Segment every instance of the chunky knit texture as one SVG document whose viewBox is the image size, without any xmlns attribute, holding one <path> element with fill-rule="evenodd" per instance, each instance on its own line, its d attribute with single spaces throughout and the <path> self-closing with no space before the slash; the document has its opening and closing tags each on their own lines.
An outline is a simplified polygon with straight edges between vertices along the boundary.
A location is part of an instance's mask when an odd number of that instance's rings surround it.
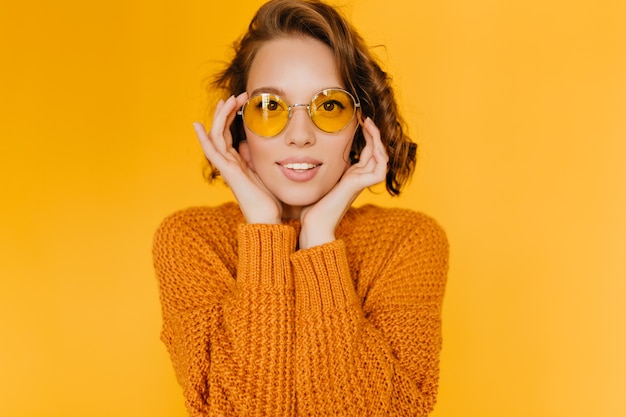
<svg viewBox="0 0 626 417">
<path fill-rule="evenodd" d="M 444 232 L 431 218 L 413 211 L 369 206 L 349 210 L 336 231 L 337 241 L 304 250 L 297 250 L 299 221 L 288 221 L 281 225 L 247 225 L 236 203 L 230 203 L 214 208 L 192 208 L 177 213 L 165 219 L 155 235 L 154 261 L 160 289 L 163 318 L 162 339 L 170 353 L 190 416 L 426 416 L 432 409 L 436 400 L 441 342 L 441 309 L 448 266 L 448 246 Z"/>
</svg>

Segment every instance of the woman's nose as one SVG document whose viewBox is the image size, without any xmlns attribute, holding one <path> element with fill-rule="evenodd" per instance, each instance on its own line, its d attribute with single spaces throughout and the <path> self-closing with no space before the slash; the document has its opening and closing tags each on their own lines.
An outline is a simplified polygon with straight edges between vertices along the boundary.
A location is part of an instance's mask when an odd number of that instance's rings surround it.
<svg viewBox="0 0 626 417">
<path fill-rule="evenodd" d="M 315 142 L 315 130 L 316 128 L 309 115 L 308 105 L 303 105 L 298 104 L 292 105 L 291 114 L 291 118 L 287 127 L 286 138 L 288 145 L 305 146 L 312 146 Z"/>
</svg>

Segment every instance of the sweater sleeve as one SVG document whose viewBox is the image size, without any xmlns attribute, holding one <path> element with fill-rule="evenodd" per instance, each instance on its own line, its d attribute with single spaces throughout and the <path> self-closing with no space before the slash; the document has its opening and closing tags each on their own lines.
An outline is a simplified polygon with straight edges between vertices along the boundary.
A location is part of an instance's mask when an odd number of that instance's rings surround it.
<svg viewBox="0 0 626 417">
<path fill-rule="evenodd" d="M 229 265 L 221 252 L 224 236 L 208 240 L 206 231 L 202 234 L 179 219 L 174 218 L 165 221 L 156 233 L 154 244 L 154 262 L 159 284 L 163 316 L 162 339 L 170 354 L 178 380 L 183 388 L 187 408 L 191 416 L 228 415 L 293 415 L 294 404 L 293 377 L 293 323 L 294 305 L 293 282 L 289 256 L 295 250 L 296 234 L 292 227 L 281 225 L 240 225 L 237 231 L 237 257 L 234 252 L 231 258 L 237 265 Z"/>
<path fill-rule="evenodd" d="M 441 307 L 447 270 L 448 248 L 445 233 L 431 220 L 426 228 L 405 231 L 403 240 L 391 243 L 397 250 L 377 273 L 363 299 L 357 295 L 350 272 L 345 243 L 341 240 L 295 253 L 292 257 L 296 294 L 296 389 L 298 393 L 298 411 L 305 415 L 426 416 L 433 409 L 436 398 L 439 370 L 438 361 L 441 344 Z"/>
</svg>

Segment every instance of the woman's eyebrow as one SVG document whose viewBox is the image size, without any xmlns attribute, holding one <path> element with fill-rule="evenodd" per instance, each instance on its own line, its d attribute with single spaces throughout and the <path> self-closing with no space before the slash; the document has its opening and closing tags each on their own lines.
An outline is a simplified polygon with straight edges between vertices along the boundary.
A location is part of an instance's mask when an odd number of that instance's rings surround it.
<svg viewBox="0 0 626 417">
<path fill-rule="evenodd" d="M 284 95 L 284 91 L 280 89 L 273 87 L 259 87 L 261 88 L 257 88 L 250 93 L 249 95 L 250 97 L 263 93 L 269 93 L 281 96 L 282 95 Z"/>
<path fill-rule="evenodd" d="M 285 91 L 279 88 L 273 87 L 259 87 L 252 91 L 249 95 L 251 97 L 259 94 L 268 93 L 277 95 L 283 97 L 286 95 Z M 326 90 L 333 89 L 345 89 L 345 87 L 339 86 L 334 87 L 326 87 L 318 91 L 318 93 Z"/>
</svg>

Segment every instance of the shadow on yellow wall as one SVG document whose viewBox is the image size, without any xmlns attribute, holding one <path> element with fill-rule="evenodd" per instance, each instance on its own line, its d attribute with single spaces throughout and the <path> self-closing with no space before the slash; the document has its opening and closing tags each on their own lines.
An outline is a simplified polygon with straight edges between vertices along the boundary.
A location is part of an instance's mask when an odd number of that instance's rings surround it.
<svg viewBox="0 0 626 417">
<path fill-rule="evenodd" d="M 447 230 L 451 243 L 452 261 L 445 307 L 441 389 L 435 416 L 496 417 L 625 416 L 626 369 L 623 297 L 626 293 L 626 163 L 626 54 L 626 7 L 624 2 L 509 1 L 398 2 L 389 3 L 361 0 L 342 6 L 370 43 L 387 45 L 379 52 L 395 81 L 412 135 L 421 145 L 418 174 L 403 198 L 393 200 L 371 193 L 358 201 L 409 207 L 434 215 Z M 206 120 L 201 80 L 226 56 L 230 43 L 243 31 L 260 0 L 215 5 L 208 1 L 94 3 L 64 0 L 60 2 L 4 3 L 0 15 L 0 108 L 0 416 L 184 416 L 186 411 L 164 348 L 159 341 L 160 314 L 150 255 L 152 233 L 163 216 L 177 209 L 196 204 L 218 204 L 231 198 L 224 186 L 208 187 L 201 178 L 202 158 L 192 132 L 191 121 Z"/>
</svg>

